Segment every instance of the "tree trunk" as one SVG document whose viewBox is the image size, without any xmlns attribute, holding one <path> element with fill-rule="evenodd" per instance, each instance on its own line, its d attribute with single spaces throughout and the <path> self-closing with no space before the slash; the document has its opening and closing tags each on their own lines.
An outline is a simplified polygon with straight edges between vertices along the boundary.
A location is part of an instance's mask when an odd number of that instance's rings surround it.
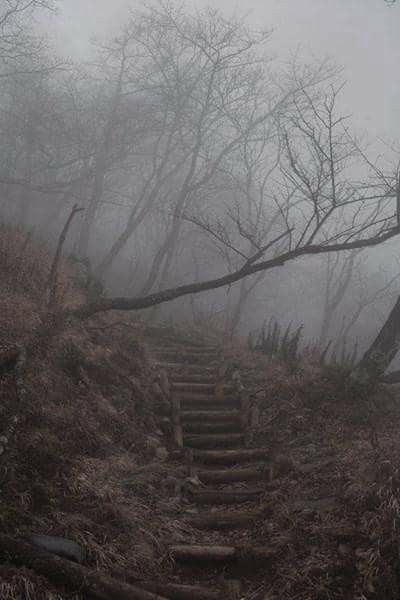
<svg viewBox="0 0 400 600">
<path fill-rule="evenodd" d="M 95 219 L 99 203 L 102 198 L 104 190 L 104 185 L 107 167 L 106 163 L 108 151 L 105 143 L 103 147 L 98 150 L 95 168 L 93 185 L 89 201 L 85 211 L 80 232 L 79 241 L 79 247 L 78 254 L 81 259 L 88 259 L 89 244 L 92 227 Z"/>
<path fill-rule="evenodd" d="M 396 355 L 400 347 L 400 295 L 378 335 L 375 339 L 362 358 L 356 369 L 356 376 L 360 376 L 363 379 L 377 379 L 383 376 L 383 375 Z"/>
</svg>

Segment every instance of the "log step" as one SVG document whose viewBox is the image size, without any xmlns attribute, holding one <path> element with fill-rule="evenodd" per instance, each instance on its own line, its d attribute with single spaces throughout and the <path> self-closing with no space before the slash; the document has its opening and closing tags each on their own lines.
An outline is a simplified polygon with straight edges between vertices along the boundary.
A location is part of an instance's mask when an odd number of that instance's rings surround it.
<svg viewBox="0 0 400 600">
<path fill-rule="evenodd" d="M 258 511 L 253 511 L 241 512 L 237 511 L 233 512 L 223 511 L 219 512 L 204 513 L 197 516 L 189 517 L 185 520 L 191 527 L 204 530 L 218 530 L 238 528 L 249 526 L 262 517 L 262 513 Z"/>
<path fill-rule="evenodd" d="M 159 360 L 168 361 L 178 363 L 189 364 L 202 365 L 215 362 L 218 360 L 218 354 L 209 354 L 181 352 L 169 351 L 159 351 L 155 354 Z"/>
<path fill-rule="evenodd" d="M 239 399 L 233 398 L 221 398 L 214 395 L 198 394 L 192 394 L 188 393 L 184 394 L 173 394 L 180 400 L 183 410 L 191 409 L 204 410 L 231 410 L 239 407 L 240 403 Z"/>
<path fill-rule="evenodd" d="M 193 450 L 193 457 L 197 463 L 198 462 L 206 464 L 227 465 L 236 464 L 240 462 L 249 462 L 253 460 L 266 460 L 269 454 L 269 450 L 265 448 L 258 448 L 254 449 L 221 450 Z"/>
<path fill-rule="evenodd" d="M 183 441 L 184 445 L 193 448 L 234 448 L 244 443 L 244 435 L 240 433 L 233 433 L 225 434 L 208 434 L 188 435 L 184 435 Z"/>
<path fill-rule="evenodd" d="M 184 346 L 176 344 L 169 344 L 162 347 L 154 347 L 154 353 L 171 353 L 175 352 L 181 354 L 202 355 L 210 355 L 217 356 L 220 352 L 218 348 L 214 346 L 189 346 L 191 345 Z"/>
<path fill-rule="evenodd" d="M 181 383 L 173 382 L 172 385 L 172 390 L 177 393 L 196 393 L 203 394 L 214 395 L 215 391 L 215 384 L 206 384 L 202 383 L 190 382 Z"/>
<path fill-rule="evenodd" d="M 198 375 L 217 376 L 217 368 L 204 365 L 192 364 L 187 364 L 179 362 L 167 361 L 161 360 L 157 360 L 155 363 L 157 367 L 177 372 L 181 375 L 188 377 L 192 375 Z"/>
<path fill-rule="evenodd" d="M 215 388 L 217 384 L 218 378 L 210 376 L 206 374 L 204 375 L 198 374 L 200 375 L 181 375 L 179 373 L 175 374 L 172 374 L 168 377 L 173 385 L 180 384 L 200 384 L 211 385 Z"/>
<path fill-rule="evenodd" d="M 235 561 L 245 562 L 252 561 L 264 560 L 268 561 L 276 555 L 276 550 L 265 547 L 251 546 L 205 545 L 175 545 L 169 547 L 169 552 L 173 559 L 184 562 L 215 562 L 219 563 Z"/>
<path fill-rule="evenodd" d="M 199 470 L 197 474 L 200 480 L 204 483 L 226 483 L 239 482 L 258 481 L 264 479 L 265 475 L 265 465 L 262 466 L 232 469 L 214 470 Z"/>
<path fill-rule="evenodd" d="M 208 489 L 197 491 L 193 491 L 188 494 L 190 501 L 197 504 L 206 505 L 217 505 L 238 504 L 253 501 L 264 491 L 258 487 L 254 489 L 238 490 L 232 489 L 228 490 Z"/>
<path fill-rule="evenodd" d="M 226 421 L 208 422 L 195 421 L 191 422 L 183 422 L 183 429 L 184 433 L 188 433 L 199 434 L 205 433 L 209 434 L 214 433 L 240 433 L 241 429 L 240 422 L 230 420 L 226 420 Z"/>
<path fill-rule="evenodd" d="M 169 600 L 222 600 L 221 591 L 211 588 L 189 585 L 161 583 L 147 583 L 141 583 L 142 587 L 147 590 L 158 594 L 163 593 Z"/>
<path fill-rule="evenodd" d="M 181 412 L 181 421 L 184 423 L 191 422 L 214 423 L 218 422 L 229 423 L 227 422 L 235 423 L 240 422 L 240 410 L 183 410 Z"/>
</svg>

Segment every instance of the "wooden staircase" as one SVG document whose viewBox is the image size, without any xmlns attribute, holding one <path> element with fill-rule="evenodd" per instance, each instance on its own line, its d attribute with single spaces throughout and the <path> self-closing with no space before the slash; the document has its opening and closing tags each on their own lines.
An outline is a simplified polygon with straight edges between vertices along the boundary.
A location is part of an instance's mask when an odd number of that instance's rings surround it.
<svg viewBox="0 0 400 600">
<path fill-rule="evenodd" d="M 171 599 L 210 600 L 231 600 L 246 599 L 249 571 L 264 567 L 273 557 L 272 551 L 265 547 L 241 542 L 243 530 L 250 529 L 263 517 L 262 500 L 267 474 L 268 449 L 248 447 L 249 418 L 240 396 L 232 387 L 222 394 L 220 376 L 222 358 L 218 348 L 211 346 L 173 343 L 156 352 L 157 365 L 167 371 L 171 387 L 172 421 L 175 450 L 173 458 L 186 463 L 189 484 L 184 488 L 182 503 L 186 510 L 181 517 L 186 523 L 199 532 L 199 541 L 195 544 L 178 544 L 169 546 L 169 553 L 174 562 L 178 583 L 153 585 L 151 590 Z"/>
</svg>

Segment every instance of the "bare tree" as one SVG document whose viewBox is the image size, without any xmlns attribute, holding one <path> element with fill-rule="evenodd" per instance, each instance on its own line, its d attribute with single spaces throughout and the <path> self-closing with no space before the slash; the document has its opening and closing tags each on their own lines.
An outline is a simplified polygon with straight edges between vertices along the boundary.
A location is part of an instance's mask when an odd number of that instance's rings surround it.
<svg viewBox="0 0 400 600">
<path fill-rule="evenodd" d="M 331 88 L 328 94 L 311 97 L 307 89 L 300 87 L 300 95 L 296 98 L 293 112 L 280 126 L 283 147 L 279 162 L 279 176 L 268 195 L 271 205 L 280 215 L 269 229 L 263 222 L 258 231 L 247 231 L 246 220 L 240 211 L 232 218 L 236 232 L 236 237 L 212 223 L 200 225 L 228 249 L 235 260 L 231 262 L 231 271 L 220 277 L 171 288 L 133 298 L 104 299 L 93 305 L 79 309 L 76 314 L 87 316 L 104 309 L 133 310 L 156 305 L 186 295 L 223 287 L 302 257 L 349 250 L 354 251 L 380 244 L 399 234 L 397 189 L 389 177 L 376 179 L 376 166 L 369 160 L 350 136 L 342 117 L 336 116 L 335 107 L 338 91 Z M 357 175 L 362 167 L 366 170 L 362 183 L 352 180 L 351 173 L 357 166 Z"/>
<path fill-rule="evenodd" d="M 333 255 L 328 255 L 325 265 L 323 266 L 325 281 L 323 299 L 323 306 L 321 324 L 319 339 L 319 345 L 322 347 L 326 345 L 329 339 L 331 325 L 341 304 L 345 297 L 354 276 L 354 272 L 358 265 L 357 260 L 360 250 L 354 250 L 342 256 L 340 253 Z M 353 326 L 361 313 L 361 305 L 366 306 L 365 302 L 360 302 L 360 311 L 352 323 Z"/>
</svg>

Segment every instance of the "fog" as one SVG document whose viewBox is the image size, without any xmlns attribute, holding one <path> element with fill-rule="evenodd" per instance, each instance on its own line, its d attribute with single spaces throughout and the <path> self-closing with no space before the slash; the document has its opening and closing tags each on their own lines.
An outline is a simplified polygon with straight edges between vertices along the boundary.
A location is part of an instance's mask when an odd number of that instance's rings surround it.
<svg viewBox="0 0 400 600">
<path fill-rule="evenodd" d="M 246 5 L 229 0 L 216 0 L 211 5 L 227 14 L 244 14 L 252 26 L 273 29 L 274 33 L 271 44 L 277 55 L 286 55 L 299 51 L 314 57 L 331 56 L 343 68 L 346 90 L 344 96 L 344 103 L 349 113 L 355 116 L 359 127 L 376 136 L 388 136 L 391 140 L 400 135 L 400 82 L 396 74 L 400 57 L 399 29 L 400 25 L 400 12 L 396 6 L 388 7 L 383 0 L 294 0 L 247 0 Z M 59 6 L 59 15 L 45 24 L 46 32 L 61 52 L 74 57 L 83 58 L 90 50 L 90 39 L 105 39 L 111 33 L 116 33 L 131 8 L 141 6 L 140 2 L 129 0 L 69 0 Z M 208 5 L 203 1 L 183 3 L 197 8 Z"/>
<path fill-rule="evenodd" d="M 47 50 L 41 49 L 32 66 L 13 64 L 14 76 L 7 73 L 3 102 L 3 220 L 19 223 L 46 238 L 54 246 L 74 201 L 86 210 L 75 220 L 68 237 L 68 252 L 88 263 L 108 295 L 139 296 L 235 272 L 249 259 L 248 266 L 290 254 L 278 267 L 246 273 L 246 278 L 217 290 L 188 296 L 143 313 L 143 318 L 207 321 L 232 334 L 246 335 L 273 317 L 283 325 L 304 323 L 305 340 L 323 345 L 331 340 L 364 346 L 375 336 L 398 295 L 398 237 L 378 245 L 352 246 L 356 241 L 388 235 L 395 226 L 400 138 L 400 79 L 397 75 L 400 58 L 400 6 L 374 0 L 248 0 L 245 11 L 227 0 L 212 2 L 220 17 L 204 12 L 207 2 L 144 5 L 129 0 L 67 0 L 59 2 L 55 14 L 38 9 L 22 26 L 47 39 Z M 126 239 L 120 241 L 129 220 L 136 223 Z M 215 52 L 221 62 L 213 74 L 213 60 L 207 52 Z M 321 247 L 330 244 L 345 247 L 328 253 Z M 256 28 L 271 32 L 265 39 L 257 38 Z M 6 177 L 25 181 L 24 186 L 5 182 Z M 124 51 L 120 44 L 123 33 L 129 38 Z M 321 250 L 307 252 L 307 243 Z M 240 58 L 232 59 L 227 47 Z"/>
</svg>

